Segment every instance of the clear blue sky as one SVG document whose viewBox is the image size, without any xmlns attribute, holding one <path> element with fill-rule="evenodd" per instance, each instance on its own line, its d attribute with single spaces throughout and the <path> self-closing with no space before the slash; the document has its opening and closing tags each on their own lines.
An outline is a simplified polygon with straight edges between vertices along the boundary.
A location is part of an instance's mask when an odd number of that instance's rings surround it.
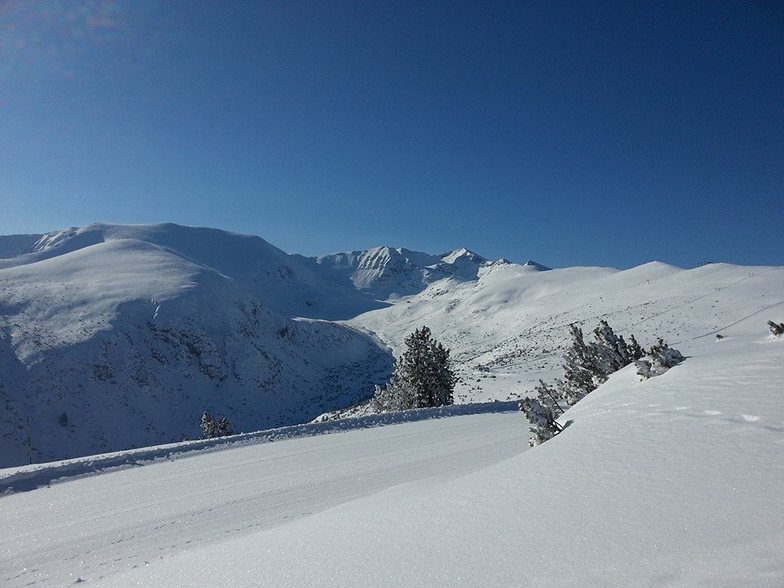
<svg viewBox="0 0 784 588">
<path fill-rule="evenodd" d="M 463 245 L 491 258 L 533 259 L 549 265 L 605 265 L 627 267 L 655 259 L 687 267 L 706 261 L 784 265 L 784 4 L 776 1 L 461 2 L 187 1 L 28 2 L 0 2 L 0 233 L 40 232 L 94 222 L 149 223 L 169 221 L 257 234 L 287 251 L 313 255 L 386 244 L 436 253 Z"/>
</svg>

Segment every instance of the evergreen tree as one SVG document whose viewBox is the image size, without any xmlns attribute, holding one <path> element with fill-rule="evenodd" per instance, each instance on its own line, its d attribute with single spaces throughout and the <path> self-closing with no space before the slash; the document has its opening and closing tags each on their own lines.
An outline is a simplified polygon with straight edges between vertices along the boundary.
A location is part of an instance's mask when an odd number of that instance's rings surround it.
<svg viewBox="0 0 784 588">
<path fill-rule="evenodd" d="M 225 416 L 216 421 L 209 411 L 205 411 L 202 416 L 200 424 L 202 432 L 202 438 L 208 439 L 233 435 L 233 431 L 229 421 Z"/>
<path fill-rule="evenodd" d="M 582 330 L 574 324 L 569 325 L 572 341 L 563 356 L 564 361 L 565 381 L 566 385 L 573 390 L 575 395 L 583 396 L 594 390 L 598 385 L 594 381 L 594 375 L 599 372 L 593 361 L 594 354 L 584 340 Z"/>
<path fill-rule="evenodd" d="M 564 413 L 564 411 L 558 403 L 559 393 L 553 386 L 549 385 L 540 379 L 538 385 L 533 389 L 537 394 L 538 401 L 555 415 L 559 415 Z"/>
<path fill-rule="evenodd" d="M 623 338 L 616 335 L 613 330 L 605 320 L 601 320 L 599 326 L 593 331 L 596 341 L 590 348 L 594 356 L 594 364 L 596 368 L 595 378 L 601 383 L 606 380 L 609 375 L 628 365 L 633 361 L 631 353 Z"/>
<path fill-rule="evenodd" d="M 556 379 L 554 383 L 554 387 L 558 398 L 563 400 L 570 406 L 575 404 L 585 396 L 582 391 L 569 385 L 568 383 L 561 379 Z"/>
<path fill-rule="evenodd" d="M 213 417 L 209 411 L 205 411 L 201 417 L 200 426 L 202 433 L 202 437 L 206 439 L 212 438 L 214 437 L 215 423 Z"/>
<path fill-rule="evenodd" d="M 226 417 L 222 417 L 217 423 L 216 428 L 216 437 L 230 436 L 234 434 L 233 430 L 228 419 Z"/>
<path fill-rule="evenodd" d="M 599 325 L 594 331 L 595 342 L 588 343 L 584 341 L 582 330 L 574 324 L 570 325 L 571 343 L 564 355 L 565 382 L 560 388 L 559 393 L 569 404 L 573 404 L 607 380 L 609 375 L 643 356 L 643 350 L 632 335 L 631 344 L 627 344 L 622 336 L 617 336 L 606 320 L 601 320 Z"/>
<path fill-rule="evenodd" d="M 657 342 L 649 351 L 646 356 L 635 362 L 638 374 L 642 379 L 646 379 L 660 375 L 669 369 L 685 360 L 684 356 L 676 349 L 670 347 L 660 337 Z"/>
<path fill-rule="evenodd" d="M 406 410 L 414 407 L 414 390 L 404 382 L 400 378 L 398 374 L 400 359 L 399 359 L 394 372 L 388 383 L 384 386 L 376 386 L 374 396 L 372 402 L 374 408 L 380 412 L 384 412 Z"/>
<path fill-rule="evenodd" d="M 630 342 L 627 347 L 631 361 L 635 361 L 640 359 L 645 355 L 645 351 L 639 344 L 632 334 L 630 337 Z"/>
<path fill-rule="evenodd" d="M 552 408 L 545 407 L 538 399 L 526 398 L 519 403 L 519 408 L 525 415 L 530 424 L 530 431 L 532 435 L 529 441 L 531 447 L 537 446 L 552 438 L 560 432 L 562 428 L 556 421 L 556 416 Z"/>
<path fill-rule="evenodd" d="M 373 402 L 378 409 L 384 411 L 447 405 L 453 404 L 453 393 L 455 382 L 455 375 L 451 368 L 449 350 L 433 339 L 429 328 L 423 326 L 412 334 L 405 340 L 406 350 L 397 360 L 394 373 L 385 387 L 377 387 Z"/>
</svg>

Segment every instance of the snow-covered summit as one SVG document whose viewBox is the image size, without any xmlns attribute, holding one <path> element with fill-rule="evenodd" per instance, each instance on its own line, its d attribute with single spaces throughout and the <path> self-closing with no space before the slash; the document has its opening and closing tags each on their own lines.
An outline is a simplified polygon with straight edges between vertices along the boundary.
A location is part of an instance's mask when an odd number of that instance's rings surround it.
<svg viewBox="0 0 784 588">
<path fill-rule="evenodd" d="M 103 243 L 141 243 L 228 278 L 257 297 L 275 311 L 285 315 L 327 319 L 348 318 L 360 312 L 380 306 L 352 289 L 325 278 L 306 264 L 301 256 L 289 255 L 258 236 L 244 235 L 211 228 L 190 227 L 168 223 L 152 225 L 119 225 L 98 223 L 84 227 L 74 227 L 37 236 L 0 237 L 0 251 L 17 251 L 16 256 L 0 260 L 0 269 L 17 267 L 63 256 L 78 251 L 85 251 Z"/>
<path fill-rule="evenodd" d="M 360 398 L 388 371 L 390 358 L 372 336 L 327 320 L 292 320 L 296 317 L 341 318 L 381 306 L 355 290 L 324 279 L 290 255 L 255 237 L 168 224 L 147 226 L 99 225 L 53 232 L 34 239 L 14 239 L 22 255 L 2 260 L 0 268 L 0 400 L 5 408 L 0 415 L 0 467 L 29 460 L 39 461 L 171 441 L 198 434 L 199 417 L 205 409 L 230 418 L 238 431 L 300 422 Z M 33 439 L 34 452 L 25 439 Z"/>
<path fill-rule="evenodd" d="M 548 267 L 533 260 L 529 259 L 522 265 L 526 267 L 532 268 L 541 271 L 547 271 L 552 269 Z M 507 260 L 502 260 L 505 261 Z"/>
<path fill-rule="evenodd" d="M 768 313 L 784 304 L 784 269 L 713 264 L 686 271 L 657 261 L 627 270 L 581 267 L 550 270 L 533 261 L 522 265 L 503 260 L 491 261 L 463 247 L 437 256 L 402 248 L 381 247 L 315 258 L 287 254 L 259 237 L 167 224 L 139 226 L 98 224 L 37 235 L 0 237 L 0 406 L 0 465 L 26 461 L 26 422 L 29 417 L 38 460 L 174 440 L 195 433 L 199 415 L 206 409 L 231 417 L 238 430 L 299 422 L 368 397 L 387 376 L 391 360 L 412 330 L 426 324 L 451 351 L 460 380 L 455 398 L 462 402 L 513 398 L 538 379 L 561 376 L 560 358 L 570 322 L 592 330 L 602 317 L 621 334 L 634 333 L 644 346 L 663 336 L 671 343 L 720 332 L 731 338 L 733 325 L 748 318 L 783 320 Z"/>
<path fill-rule="evenodd" d="M 400 248 L 383 246 L 349 253 L 341 253 L 308 259 L 313 266 L 322 270 L 324 275 L 342 283 L 350 283 L 360 291 L 380 300 L 384 300 L 392 296 L 403 296 L 417 294 L 433 283 L 446 278 L 452 278 L 460 280 L 477 280 L 481 268 L 500 263 L 510 263 L 505 260 L 492 262 L 478 254 L 465 248 L 460 248 L 437 255 Z"/>
</svg>

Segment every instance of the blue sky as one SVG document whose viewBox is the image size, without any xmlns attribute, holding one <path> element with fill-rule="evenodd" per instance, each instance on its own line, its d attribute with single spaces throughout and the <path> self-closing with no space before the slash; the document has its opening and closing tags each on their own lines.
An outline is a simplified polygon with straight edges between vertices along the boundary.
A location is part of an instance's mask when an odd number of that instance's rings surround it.
<svg viewBox="0 0 784 588">
<path fill-rule="evenodd" d="M 490 258 L 533 259 L 552 266 L 601 265 L 628 267 L 654 259 L 689 267 L 705 261 L 784 265 L 784 5 L 778 2 L 320 2 L 198 2 L 194 1 L 26 2 L 10 1 L 0 13 L 0 234 L 46 231 L 94 222 L 149 223 L 169 221 L 257 234 L 287 251 L 313 255 L 387 244 L 437 253 L 464 245 Z"/>
</svg>

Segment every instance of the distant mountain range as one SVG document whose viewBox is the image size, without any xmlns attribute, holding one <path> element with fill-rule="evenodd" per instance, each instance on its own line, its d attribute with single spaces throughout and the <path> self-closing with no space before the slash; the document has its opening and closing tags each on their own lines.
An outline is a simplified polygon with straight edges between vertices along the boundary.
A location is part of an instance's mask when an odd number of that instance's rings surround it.
<svg viewBox="0 0 784 588">
<path fill-rule="evenodd" d="M 480 268 L 501 264 L 510 264 L 504 259 L 492 262 L 475 253 L 464 248 L 457 249 L 440 255 L 434 255 L 402 248 L 394 248 L 383 246 L 360 251 L 356 251 L 313 258 L 305 258 L 310 265 L 322 270 L 324 276 L 335 280 L 345 285 L 350 284 L 359 291 L 381 300 L 394 296 L 404 296 L 418 293 L 434 282 L 448 278 L 471 281 L 477 279 Z M 550 269 L 529 260 L 528 264 L 541 270 Z"/>
<path fill-rule="evenodd" d="M 313 258 L 287 254 L 258 237 L 170 224 L 139 226 L 97 224 L 44 234 L 0 236 L 0 467 L 168 442 L 198 435 L 199 418 L 205 409 L 229 418 L 238 432 L 301 422 L 367 398 L 386 377 L 406 335 L 424 323 L 450 348 L 460 379 L 455 396 L 461 401 L 516 397 L 536 378 L 559 375 L 560 353 L 571 321 L 589 328 L 606 316 L 619 332 L 633 331 L 644 345 L 659 334 L 675 341 L 704 335 L 783 301 L 784 283 L 782 268 L 755 268 L 713 264 L 688 271 L 656 262 L 624 271 L 607 268 L 572 268 L 551 270 L 535 262 L 491 261 L 463 248 L 440 255 L 383 247 Z"/>
</svg>

